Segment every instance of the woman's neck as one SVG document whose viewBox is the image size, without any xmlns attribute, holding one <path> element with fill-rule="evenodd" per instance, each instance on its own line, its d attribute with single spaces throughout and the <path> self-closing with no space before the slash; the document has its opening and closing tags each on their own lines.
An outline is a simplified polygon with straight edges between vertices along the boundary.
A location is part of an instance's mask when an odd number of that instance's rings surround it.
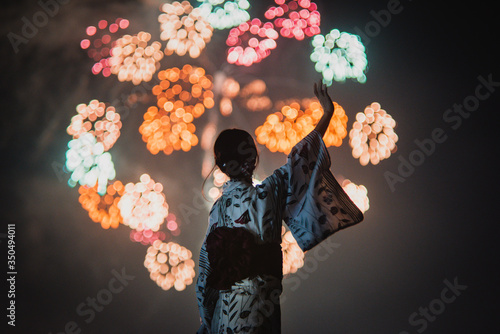
<svg viewBox="0 0 500 334">
<path fill-rule="evenodd" d="M 237 181 L 244 182 L 250 184 L 252 184 L 252 178 L 251 176 L 249 177 L 232 178 L 231 177 L 231 181 Z"/>
</svg>

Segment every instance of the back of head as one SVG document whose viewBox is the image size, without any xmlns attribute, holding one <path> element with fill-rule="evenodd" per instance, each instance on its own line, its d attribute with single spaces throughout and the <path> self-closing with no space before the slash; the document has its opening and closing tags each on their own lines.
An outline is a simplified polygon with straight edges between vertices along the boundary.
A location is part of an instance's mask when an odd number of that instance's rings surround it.
<svg viewBox="0 0 500 334">
<path fill-rule="evenodd" d="M 221 170 L 223 172 L 231 178 L 246 178 L 252 175 L 258 159 L 257 149 L 254 141 L 251 135 L 246 131 L 238 129 L 228 129 L 221 132 L 217 138 L 214 145 L 214 152 L 216 164 Z"/>
</svg>

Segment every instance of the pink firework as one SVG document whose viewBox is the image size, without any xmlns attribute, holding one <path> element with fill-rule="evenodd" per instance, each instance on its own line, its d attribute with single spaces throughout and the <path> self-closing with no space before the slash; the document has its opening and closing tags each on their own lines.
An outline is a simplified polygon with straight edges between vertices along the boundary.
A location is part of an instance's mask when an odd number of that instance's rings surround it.
<svg viewBox="0 0 500 334">
<path fill-rule="evenodd" d="M 258 19 L 255 19 L 241 24 L 237 27 L 230 30 L 226 43 L 230 47 L 228 51 L 227 61 L 231 64 L 250 66 L 255 63 L 259 62 L 270 54 L 272 50 L 276 48 L 276 40 L 279 35 L 274 28 L 273 24 L 269 22 L 263 23 Z"/>
<path fill-rule="evenodd" d="M 309 0 L 294 0 L 290 1 L 280 0 L 275 0 L 277 7 L 270 7 L 265 13 L 266 20 L 274 20 L 274 25 L 278 28 L 280 28 L 280 33 L 283 37 L 290 38 L 295 38 L 298 40 L 303 40 L 306 36 L 311 37 L 320 33 L 320 14 L 317 10 L 317 5 Z"/>
<path fill-rule="evenodd" d="M 95 76 L 101 72 L 103 76 L 107 77 L 111 75 L 111 71 L 109 63 L 110 52 L 115 44 L 115 40 L 112 36 L 121 30 L 125 30 L 129 25 L 129 21 L 122 18 L 118 18 L 113 22 L 111 23 L 106 20 L 100 20 L 97 26 L 88 26 L 86 29 L 86 34 L 88 38 L 83 39 L 80 43 L 81 48 L 87 51 L 89 57 L 93 59 L 95 63 L 92 68 L 92 72 Z"/>
</svg>

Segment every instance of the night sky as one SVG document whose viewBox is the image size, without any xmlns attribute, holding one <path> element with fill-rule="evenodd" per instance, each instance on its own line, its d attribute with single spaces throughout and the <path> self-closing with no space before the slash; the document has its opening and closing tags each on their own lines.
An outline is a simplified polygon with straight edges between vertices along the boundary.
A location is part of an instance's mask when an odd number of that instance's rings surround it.
<svg viewBox="0 0 500 334">
<path fill-rule="evenodd" d="M 376 100 L 397 121 L 398 151 L 378 165 L 361 166 L 351 155 L 347 137 L 340 148 L 329 148 L 334 175 L 367 186 L 370 205 L 363 222 L 329 238 L 327 259 L 306 253 L 306 266 L 284 281 L 282 300 L 282 333 L 336 333 L 340 334 L 389 333 L 498 333 L 498 218 L 494 213 L 498 205 L 498 161 L 498 97 L 500 93 L 500 73 L 493 59 L 498 45 L 496 10 L 479 2 L 449 3 L 402 0 L 397 7 L 394 1 L 317 1 L 323 35 L 334 28 L 351 33 L 361 33 L 369 63 L 366 84 L 354 82 L 336 83 L 329 89 L 333 99 L 344 107 L 351 127 L 355 114 Z M 151 155 L 138 131 L 145 110 L 156 102 L 147 85 L 138 86 L 91 74 L 92 61 L 79 46 L 87 27 L 103 19 L 128 18 L 131 32 L 148 31 L 159 41 L 159 0 L 125 1 L 70 0 L 58 5 L 57 12 L 25 42 L 14 46 L 7 37 L 10 32 L 21 35 L 24 24 L 43 8 L 36 1 L 12 1 L 1 8 L 2 125 L 0 133 L 3 172 L 1 249 L 3 274 L 7 269 L 7 224 L 15 224 L 16 265 L 15 298 L 15 328 L 9 327 L 11 333 L 194 333 L 200 324 L 193 283 L 185 291 L 162 290 L 151 279 L 143 264 L 147 246 L 129 241 L 129 227 L 107 230 L 92 222 L 78 201 L 78 190 L 67 185 L 69 174 L 62 172 L 69 135 L 65 132 L 78 103 L 88 103 L 91 99 L 118 104 L 123 109 L 121 136 L 111 151 L 119 181 L 136 183 L 143 172 L 162 183 L 170 211 L 178 214 L 182 233 L 174 240 L 192 251 L 195 263 L 206 229 L 209 206 L 201 197 L 203 151 L 199 145 L 188 152 Z M 271 100 L 313 97 L 312 83 L 320 77 L 309 58 L 311 50 L 310 38 L 302 41 L 279 39 L 277 49 L 260 63 L 245 69 L 225 63 L 227 30 L 216 31 L 199 60 L 171 55 L 160 62 L 163 69 L 188 63 L 204 67 L 211 76 L 222 70 L 243 84 L 255 79 L 265 80 Z M 253 133 L 270 111 L 253 113 L 237 105 L 231 116 L 223 118 L 215 107 L 194 122 L 199 132 L 215 116 L 218 120 L 218 131 L 235 126 Z M 257 176 L 264 177 L 285 162 L 285 156 L 260 146 L 261 155 Z M 113 290 L 108 304 L 93 308 L 86 303 L 104 289 Z M 261 17 L 272 1 L 251 1 L 250 17 Z M 389 7 L 398 12 L 379 25 L 373 15 Z M 184 205 L 195 209 L 193 214 L 183 218 L 178 211 Z M 8 285 L 4 284 L 2 309 L 7 309 Z M 124 98 L 134 92 L 141 99 L 131 104 Z"/>
</svg>

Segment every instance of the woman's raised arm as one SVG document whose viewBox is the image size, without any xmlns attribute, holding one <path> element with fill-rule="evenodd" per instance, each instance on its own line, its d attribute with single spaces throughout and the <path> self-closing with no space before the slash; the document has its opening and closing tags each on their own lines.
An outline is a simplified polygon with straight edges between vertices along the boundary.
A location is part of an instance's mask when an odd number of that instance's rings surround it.
<svg viewBox="0 0 500 334">
<path fill-rule="evenodd" d="M 320 103 L 324 111 L 324 113 L 322 117 L 314 129 L 321 134 L 322 138 L 328 128 L 331 118 L 334 112 L 334 108 L 332 100 L 328 93 L 326 85 L 321 82 L 321 79 L 319 82 L 314 84 L 314 92 Z"/>
</svg>

